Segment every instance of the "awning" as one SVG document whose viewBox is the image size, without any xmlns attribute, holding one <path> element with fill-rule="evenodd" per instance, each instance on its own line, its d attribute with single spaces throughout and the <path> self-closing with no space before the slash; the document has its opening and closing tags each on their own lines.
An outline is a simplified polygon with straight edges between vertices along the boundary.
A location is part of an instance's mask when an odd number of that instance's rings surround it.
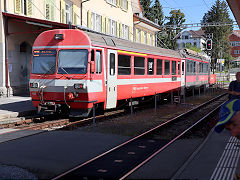
<svg viewBox="0 0 240 180">
<path fill-rule="evenodd" d="M 13 20 L 11 19 L 18 21 L 25 22 L 27 24 L 41 27 L 43 29 L 37 30 L 29 30 L 15 32 L 7 32 L 10 34 L 30 33 L 39 33 L 46 30 L 60 28 L 66 29 L 64 28 L 69 28 L 69 25 L 67 24 L 56 22 L 50 21 L 48 20 L 38 19 L 26 16 L 13 14 L 4 12 L 2 12 L 2 15 L 9 18 L 7 19 L 9 20 Z M 72 25 L 72 27 L 76 27 L 74 26 Z"/>
</svg>

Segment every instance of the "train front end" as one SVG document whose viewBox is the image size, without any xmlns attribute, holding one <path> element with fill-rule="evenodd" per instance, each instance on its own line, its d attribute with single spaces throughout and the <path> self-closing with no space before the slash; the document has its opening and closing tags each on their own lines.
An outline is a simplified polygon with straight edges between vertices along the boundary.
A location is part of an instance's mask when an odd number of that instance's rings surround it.
<svg viewBox="0 0 240 180">
<path fill-rule="evenodd" d="M 52 30 L 44 32 L 38 36 L 33 45 L 32 63 L 30 79 L 30 93 L 34 106 L 38 108 L 38 113 L 49 114 L 57 113 L 62 114 L 67 114 L 81 116 L 86 116 L 93 106 L 94 100 L 94 93 L 88 92 L 93 86 L 89 83 L 90 75 L 89 71 L 90 67 L 89 61 L 90 51 L 90 41 L 87 35 L 81 31 L 69 29 L 65 30 Z"/>
</svg>

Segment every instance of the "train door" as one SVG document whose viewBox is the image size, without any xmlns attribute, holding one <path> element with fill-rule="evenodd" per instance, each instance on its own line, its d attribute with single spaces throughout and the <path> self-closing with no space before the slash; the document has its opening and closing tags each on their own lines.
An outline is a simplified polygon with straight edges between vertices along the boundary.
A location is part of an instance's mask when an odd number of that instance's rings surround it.
<svg viewBox="0 0 240 180">
<path fill-rule="evenodd" d="M 111 50 L 107 50 L 107 92 L 106 109 L 116 108 L 117 98 L 117 63 L 117 51 Z"/>
<path fill-rule="evenodd" d="M 183 60 L 181 62 L 181 87 L 184 88 L 185 86 L 185 81 L 186 77 L 185 79 L 186 74 L 185 69 L 186 69 L 185 66 L 186 63 L 185 62 L 187 61 Z"/>
</svg>

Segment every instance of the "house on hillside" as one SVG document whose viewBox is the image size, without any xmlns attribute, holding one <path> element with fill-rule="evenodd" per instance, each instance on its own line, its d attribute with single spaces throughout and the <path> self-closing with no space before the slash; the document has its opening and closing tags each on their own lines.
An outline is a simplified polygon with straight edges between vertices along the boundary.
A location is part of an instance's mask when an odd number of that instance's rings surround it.
<svg viewBox="0 0 240 180">
<path fill-rule="evenodd" d="M 192 31 L 194 30 L 186 31 L 181 32 L 183 33 L 178 34 L 177 39 L 178 49 L 181 49 L 186 48 L 186 45 L 189 44 L 193 46 L 195 46 L 200 49 L 202 50 L 206 50 L 205 49 L 206 40 L 204 32 L 201 28 L 197 31 Z"/>
</svg>

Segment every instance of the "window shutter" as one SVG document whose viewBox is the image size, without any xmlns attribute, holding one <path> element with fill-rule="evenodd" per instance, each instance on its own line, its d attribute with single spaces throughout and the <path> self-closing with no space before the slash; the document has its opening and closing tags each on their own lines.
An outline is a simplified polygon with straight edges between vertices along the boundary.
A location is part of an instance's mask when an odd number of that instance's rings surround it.
<svg viewBox="0 0 240 180">
<path fill-rule="evenodd" d="M 120 27 L 120 23 L 118 22 L 116 22 L 116 27 L 117 33 L 117 37 L 120 37 L 120 30 L 119 32 Z"/>
<path fill-rule="evenodd" d="M 27 3 L 26 6 L 26 11 L 27 15 L 26 13 L 27 16 L 32 16 L 33 14 L 33 7 L 32 0 L 27 0 L 26 3 Z"/>
<path fill-rule="evenodd" d="M 156 42 L 155 44 L 155 34 L 153 34 L 152 39 L 152 46 L 155 46 Z"/>
<path fill-rule="evenodd" d="M 87 21 L 88 23 L 87 24 L 88 28 L 92 29 L 91 28 L 91 12 L 92 11 L 88 10 L 87 15 Z"/>
<path fill-rule="evenodd" d="M 102 33 L 105 33 L 105 17 L 104 16 L 100 17 L 102 18 L 102 22 L 101 20 L 102 26 L 101 25 L 102 28 Z"/>
<path fill-rule="evenodd" d="M 129 26 L 129 40 L 132 41 L 132 28 L 133 27 Z"/>
<path fill-rule="evenodd" d="M 77 7 L 74 3 L 73 8 L 73 24 L 76 25 L 77 25 Z"/>
<path fill-rule="evenodd" d="M 106 16 L 105 21 L 105 26 L 106 24 L 105 29 L 106 34 L 110 33 L 109 32 L 109 20 Z"/>
<path fill-rule="evenodd" d="M 123 28 L 122 30 L 122 24 L 121 23 L 119 24 L 120 28 L 119 29 L 120 33 L 119 34 L 120 38 L 124 38 L 121 36 L 123 36 L 122 32 Z"/>
<path fill-rule="evenodd" d="M 120 0 L 120 7 L 123 8 L 123 0 Z"/>
<path fill-rule="evenodd" d="M 126 0 L 126 10 L 128 10 L 128 0 Z"/>
<path fill-rule="evenodd" d="M 144 31 L 141 31 L 141 43 L 144 44 Z"/>
<path fill-rule="evenodd" d="M 65 23 L 65 1 L 63 0 L 61 0 L 61 8 L 60 6 L 61 10 L 61 16 L 60 14 L 61 19 L 61 23 Z"/>
<path fill-rule="evenodd" d="M 117 7 L 120 7 L 120 0 L 117 0 Z"/>
<path fill-rule="evenodd" d="M 21 14 L 22 10 L 21 0 L 15 0 L 15 4 L 14 2 L 15 8 L 15 13 L 17 14 Z"/>
<path fill-rule="evenodd" d="M 147 33 L 147 44 L 150 45 L 150 35 L 151 34 Z"/>
<path fill-rule="evenodd" d="M 138 30 L 139 29 L 135 28 L 135 42 L 138 42 Z"/>
</svg>

